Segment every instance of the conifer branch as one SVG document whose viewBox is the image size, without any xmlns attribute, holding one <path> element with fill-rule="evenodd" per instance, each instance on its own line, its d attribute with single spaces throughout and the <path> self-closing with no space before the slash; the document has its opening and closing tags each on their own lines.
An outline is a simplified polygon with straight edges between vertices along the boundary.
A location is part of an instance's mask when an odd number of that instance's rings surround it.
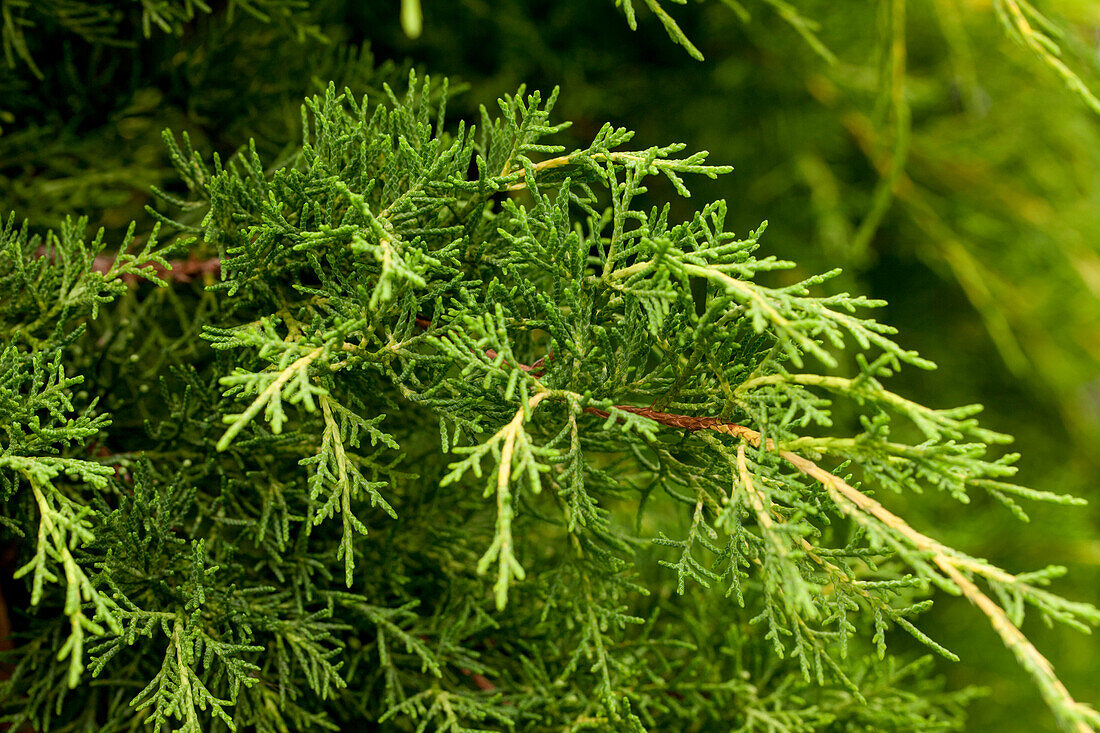
<svg viewBox="0 0 1100 733">
<path fill-rule="evenodd" d="M 650 409 L 616 404 L 615 409 L 641 416 L 663 425 L 694 431 L 709 430 L 733 436 L 756 448 L 763 448 L 778 455 L 801 473 L 817 481 L 828 490 L 838 508 L 862 526 L 874 532 L 889 544 L 898 544 L 878 528 L 885 528 L 900 537 L 939 568 L 946 578 L 936 581 L 946 589 L 963 595 L 985 615 L 1006 646 L 1035 680 L 1051 708 L 1066 728 L 1081 733 L 1089 733 L 1100 725 L 1100 713 L 1076 701 L 1058 678 L 1049 662 L 1011 620 L 1004 609 L 978 588 L 969 576 L 976 575 L 1007 588 L 1015 587 L 1024 592 L 1037 592 L 1019 578 L 985 562 L 964 556 L 917 530 L 882 505 L 841 478 L 821 468 L 814 462 L 779 446 L 771 439 L 765 440 L 760 432 L 744 426 L 708 417 L 697 417 L 661 412 Z M 738 449 L 738 470 L 742 472 L 742 481 L 765 528 L 771 523 L 744 467 L 744 446 Z M 1092 623 L 1100 623 L 1100 612 L 1083 604 L 1072 604 L 1062 601 L 1065 612 L 1083 617 Z M 588 406 L 585 411 L 606 418 L 611 415 L 605 410 Z"/>
<path fill-rule="evenodd" d="M 92 711 L 85 720 L 147 720 L 191 729 L 317 730 L 366 721 L 404 728 L 606 727 L 639 731 L 766 722 L 779 730 L 848 725 L 916 731 L 958 726 L 967 693 L 932 690 L 927 668 L 886 655 L 887 630 L 896 627 L 946 658 L 956 658 L 909 620 L 929 607 L 929 584 L 975 603 L 1033 676 L 1060 720 L 1079 727 L 1093 723 L 1018 629 L 1028 605 L 1048 619 L 1086 630 L 1098 613 L 1041 589 L 1060 569 L 1013 574 L 945 546 L 917 531 L 823 462 L 850 463 L 867 481 L 901 491 L 932 485 L 965 502 L 970 490 L 985 490 L 1017 512 L 1016 497 L 1071 503 L 1070 499 L 1010 485 L 1014 456 L 984 457 L 1004 436 L 977 425 L 975 406 L 931 410 L 882 384 L 901 364 L 932 365 L 893 340 L 893 329 L 858 313 L 878 300 L 812 292 L 834 272 L 775 287 L 759 276 L 794 264 L 756 255 L 763 226 L 740 237 L 726 229 L 726 203 L 713 200 L 681 219 L 671 206 L 640 208 L 650 175 L 664 176 L 687 197 L 686 174 L 713 176 L 728 170 L 676 145 L 629 151 L 632 132 L 607 125 L 577 150 L 547 141 L 565 127 L 549 118 L 557 94 L 509 94 L 477 127 L 447 129 L 443 86 L 413 77 L 403 98 L 385 86 L 380 105 L 329 88 L 305 104 L 301 146 L 271 165 L 251 145 L 232 159 L 205 162 L 186 137 L 168 147 L 194 202 L 164 196 L 195 254 L 169 262 L 162 247 L 109 259 L 72 224 L 46 250 L 11 224 L 1 231 L 0 285 L 18 296 L 0 303 L 0 333 L 17 335 L 0 352 L 0 484 L 5 526 L 34 539 L 21 541 L 42 588 L 21 662 L 0 692 L 15 725 L 76 725 L 65 690 L 84 644 L 100 684 L 68 692 Z M 855 403 L 863 431 L 851 437 L 830 434 L 835 397 Z M 829 366 L 854 351 L 855 377 L 819 376 L 804 368 L 807 355 Z M 201 276 L 207 287 L 126 288 L 145 272 L 166 284 Z M 914 445 L 890 434 L 895 419 L 915 426 L 925 439 Z M 116 694 L 121 678 L 142 682 L 138 696 Z M 115 604 L 94 614 L 90 589 Z M 696 433 L 682 441 L 662 426 Z"/>
<path fill-rule="evenodd" d="M 258 394 L 244 412 L 225 416 L 224 421 L 230 425 L 217 443 L 218 450 L 225 450 L 242 429 L 263 410 L 275 433 L 279 433 L 286 418 L 282 408 L 283 390 L 290 382 L 293 386 L 292 399 L 302 399 L 311 404 L 311 394 L 316 390 L 308 386 L 308 371 L 310 364 L 325 351 L 325 346 L 318 346 L 274 373 L 263 373 L 259 375 L 243 373 L 223 378 L 222 383 L 228 385 L 232 391 L 248 389 Z"/>
<path fill-rule="evenodd" d="M 1011 38 L 1031 50 L 1034 55 L 1053 70 L 1070 90 L 1082 99 L 1088 107 L 1095 112 L 1100 113 L 1100 100 L 1076 73 L 1061 59 L 1062 51 L 1055 39 L 1061 32 L 1032 5 L 1026 0 L 994 0 L 993 6 L 1000 20 Z"/>
<path fill-rule="evenodd" d="M 678 173 L 698 173 L 713 178 L 733 170 L 732 166 L 708 166 L 696 164 L 694 160 L 700 160 L 706 156 L 705 151 L 687 160 L 658 158 L 641 151 L 621 151 L 607 152 L 575 151 L 570 154 L 547 159 L 534 164 L 531 168 L 535 174 L 543 174 L 571 166 L 580 166 L 589 168 L 601 163 L 608 163 L 641 168 L 646 175 L 664 174 L 675 180 Z M 523 191 L 527 186 L 527 167 L 503 173 L 503 177 L 508 178 L 514 176 L 519 180 L 507 186 L 507 191 Z M 680 149 L 684 146 L 671 146 L 667 149 L 670 153 Z"/>
<path fill-rule="evenodd" d="M 470 469 L 480 478 L 482 460 L 490 451 L 500 456 L 491 487 L 495 487 L 497 520 L 493 543 L 478 561 L 477 570 L 479 574 L 484 574 L 495 560 L 498 566 L 497 579 L 494 589 L 497 608 L 502 610 L 506 606 L 508 590 L 513 580 L 523 580 L 527 574 L 515 555 L 515 543 L 512 532 L 512 524 L 515 514 L 513 481 L 521 471 L 530 480 L 529 487 L 533 493 L 540 491 L 539 468 L 534 462 L 532 447 L 523 427 L 537 407 L 550 394 L 542 390 L 529 398 L 516 412 L 512 419 L 491 438 L 479 446 L 464 450 L 470 457 L 451 465 L 451 470 L 440 483 L 445 486 L 458 480 Z M 517 457 L 519 466 L 513 466 Z"/>
</svg>

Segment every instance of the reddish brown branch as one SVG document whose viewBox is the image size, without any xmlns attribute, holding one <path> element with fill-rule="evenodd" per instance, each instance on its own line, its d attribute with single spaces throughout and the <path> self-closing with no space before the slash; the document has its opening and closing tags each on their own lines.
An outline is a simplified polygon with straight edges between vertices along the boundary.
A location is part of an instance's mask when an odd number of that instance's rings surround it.
<svg viewBox="0 0 1100 733">
<path fill-rule="evenodd" d="M 184 283 L 189 282 L 195 277 L 208 274 L 216 275 L 220 272 L 221 264 L 219 256 L 200 260 L 196 259 L 178 260 L 170 260 L 168 269 L 158 263 L 147 263 L 141 267 L 167 281 Z M 93 270 L 99 272 L 108 272 L 116 260 L 108 255 L 101 255 L 96 257 L 93 266 Z M 139 276 L 132 273 L 122 274 L 122 279 L 128 283 L 135 283 Z"/>
<path fill-rule="evenodd" d="M 666 426 L 685 429 L 691 432 L 707 429 L 736 434 L 746 429 L 739 425 L 732 423 L 727 423 L 712 417 L 700 417 L 662 412 L 653 409 L 626 405 L 615 405 L 615 409 L 648 418 Z M 583 411 L 605 418 L 610 416 L 610 412 L 594 407 L 586 407 Z"/>
<path fill-rule="evenodd" d="M 216 275 L 220 272 L 221 264 L 219 257 L 212 257 L 200 260 L 192 258 L 184 260 L 170 260 L 168 269 L 158 263 L 150 262 L 140 266 L 146 271 L 168 281 L 186 283 L 196 277 L 208 274 Z M 95 257 L 92 264 L 92 271 L 102 273 L 108 273 L 116 262 L 116 256 L 102 254 Z M 127 273 L 120 276 L 123 281 L 132 284 L 138 281 L 139 275 L 132 273 Z M 54 257 L 43 245 L 36 250 L 36 255 L 40 257 L 45 256 Z"/>
<path fill-rule="evenodd" d="M 461 671 L 464 675 L 468 676 L 481 691 L 492 691 L 496 689 L 496 686 L 482 674 L 473 672 L 466 668 L 462 668 Z"/>
</svg>

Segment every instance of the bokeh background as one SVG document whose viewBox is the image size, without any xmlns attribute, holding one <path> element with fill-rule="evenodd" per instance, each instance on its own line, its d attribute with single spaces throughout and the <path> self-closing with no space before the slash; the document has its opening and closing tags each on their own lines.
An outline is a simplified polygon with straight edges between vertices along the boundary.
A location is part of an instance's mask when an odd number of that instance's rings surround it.
<svg viewBox="0 0 1100 733">
<path fill-rule="evenodd" d="M 176 190 L 160 131 L 187 131 L 196 148 L 230 155 L 253 138 L 270 161 L 291 148 L 298 135 L 300 99 L 333 81 L 361 93 L 401 84 L 410 67 L 452 80 L 451 114 L 465 118 L 522 83 L 545 90 L 560 84 L 559 118 L 576 121 L 561 142 L 581 144 L 607 121 L 637 130 L 637 147 L 680 141 L 736 168 L 732 175 L 695 185 L 694 200 L 676 202 L 682 215 L 700 200 L 727 199 L 733 228 L 743 232 L 768 219 L 767 252 L 799 262 L 801 274 L 843 266 L 845 275 L 830 285 L 888 300 L 880 319 L 900 328 L 900 341 L 941 365 L 937 372 L 902 371 L 895 389 L 933 407 L 983 402 L 987 426 L 1017 436 L 1021 482 L 1036 488 L 1088 497 L 1089 508 L 1030 507 L 1031 524 L 1022 524 L 1003 507 L 980 498 L 965 508 L 943 496 L 887 497 L 893 508 L 952 545 L 1010 568 L 1033 569 L 1057 561 L 1071 570 L 1056 589 L 1068 597 L 1100 604 L 1100 265 L 1100 103 L 1090 90 L 1100 90 L 1100 2 L 1059 0 L 1031 5 L 1010 0 L 689 0 L 684 4 L 635 1 L 632 30 L 623 4 L 610 0 L 487 0 L 359 1 L 229 0 L 202 5 L 190 0 L 0 0 L 0 209 L 45 229 L 74 214 L 117 234 L 133 220 L 150 227 L 150 186 Z M 992 632 L 961 600 L 941 597 L 923 627 L 964 659 L 939 668 L 951 687 L 982 686 L 991 694 L 972 703 L 969 730 L 1053 731 L 1042 701 Z M 1100 701 L 1100 644 L 1094 639 L 1028 622 L 1026 628 L 1072 690 L 1086 701 Z M 665 26 L 673 20 L 695 51 L 671 38 Z"/>
</svg>

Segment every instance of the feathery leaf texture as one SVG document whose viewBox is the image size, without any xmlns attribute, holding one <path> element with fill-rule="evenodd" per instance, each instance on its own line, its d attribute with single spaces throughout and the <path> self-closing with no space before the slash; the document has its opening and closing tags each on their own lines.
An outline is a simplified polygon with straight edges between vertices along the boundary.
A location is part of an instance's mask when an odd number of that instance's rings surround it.
<svg viewBox="0 0 1100 733">
<path fill-rule="evenodd" d="M 3 230 L 0 286 L 21 295 L 0 305 L 0 476 L 5 526 L 18 533 L 37 610 L 34 632 L 0 694 L 9 722 L 45 731 L 137 717 L 157 730 L 323 730 L 370 719 L 403 730 L 695 730 L 720 722 L 747 730 L 926 730 L 958 727 L 967 693 L 937 693 L 924 680 L 926 661 L 907 665 L 889 655 L 888 643 L 899 630 L 943 657 L 957 658 L 917 626 L 932 587 L 969 598 L 1017 657 L 1067 731 L 1100 729 L 1098 714 L 1073 698 L 1019 628 L 1027 611 L 1086 631 L 1100 612 L 1046 590 L 1060 568 L 1014 574 L 941 543 L 888 510 L 890 493 L 934 488 L 961 502 L 984 492 L 1022 513 L 1016 499 L 1079 503 L 1011 484 L 1016 456 L 990 454 L 1007 437 L 980 427 L 975 406 L 932 410 L 889 390 L 885 382 L 900 366 L 932 367 L 865 312 L 881 302 L 819 291 L 833 274 L 794 277 L 791 263 L 757 255 L 764 226 L 739 237 L 725 228 L 726 204 L 707 202 L 683 222 L 642 203 L 655 175 L 686 197 L 689 178 L 730 171 L 676 145 L 631 150 L 631 132 L 605 125 L 583 150 L 553 144 L 556 92 L 507 95 L 474 126 L 447 124 L 447 86 L 413 76 L 401 97 L 387 86 L 380 104 L 331 87 L 304 104 L 302 147 L 271 168 L 252 146 L 230 160 L 203 159 L 186 138 L 165 138 L 193 202 L 177 210 L 178 244 L 163 249 L 152 232 L 138 254 L 129 254 L 132 232 L 107 270 L 96 265 L 103 239 L 85 245 L 79 221 L 40 243 L 10 221 Z M 169 254 L 181 246 L 196 260 L 219 258 L 202 282 L 171 279 Z M 852 432 L 832 423 L 834 400 L 853 404 L 862 419 Z"/>
</svg>

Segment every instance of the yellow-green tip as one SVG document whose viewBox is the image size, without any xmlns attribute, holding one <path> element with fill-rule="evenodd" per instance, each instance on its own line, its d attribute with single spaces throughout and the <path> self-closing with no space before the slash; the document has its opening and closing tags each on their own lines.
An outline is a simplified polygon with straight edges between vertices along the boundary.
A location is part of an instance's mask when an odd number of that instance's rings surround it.
<svg viewBox="0 0 1100 733">
<path fill-rule="evenodd" d="M 402 0 L 401 19 L 402 28 L 407 36 L 411 39 L 415 39 L 419 37 L 422 31 L 423 18 L 420 0 Z"/>
</svg>

